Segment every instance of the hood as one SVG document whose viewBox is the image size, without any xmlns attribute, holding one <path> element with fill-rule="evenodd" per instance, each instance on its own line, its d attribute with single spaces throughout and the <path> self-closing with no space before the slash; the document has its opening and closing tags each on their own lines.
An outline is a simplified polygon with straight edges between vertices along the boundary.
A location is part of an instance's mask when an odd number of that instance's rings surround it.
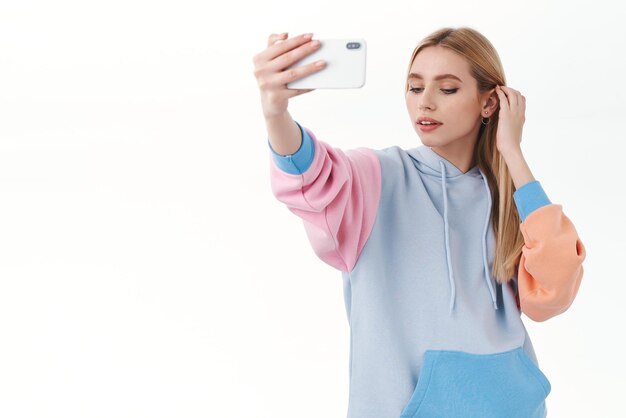
<svg viewBox="0 0 626 418">
<path fill-rule="evenodd" d="M 445 243 L 445 251 L 451 295 L 450 300 L 450 313 L 454 309 L 455 297 L 455 276 L 452 266 L 449 239 L 447 183 L 449 179 L 459 176 L 468 176 L 481 178 L 485 187 L 485 192 L 488 198 L 489 203 L 484 218 L 484 225 L 482 237 L 482 250 L 483 256 L 484 276 L 489 292 L 490 301 L 493 303 L 494 309 L 498 310 L 496 296 L 493 285 L 488 266 L 487 255 L 487 232 L 488 234 L 492 202 L 492 198 L 486 177 L 477 165 L 473 167 L 465 174 L 450 162 L 439 155 L 428 146 L 423 145 L 407 151 L 410 156 L 414 159 L 419 170 L 427 174 L 435 176 L 440 178 L 443 200 L 443 212 Z"/>
</svg>

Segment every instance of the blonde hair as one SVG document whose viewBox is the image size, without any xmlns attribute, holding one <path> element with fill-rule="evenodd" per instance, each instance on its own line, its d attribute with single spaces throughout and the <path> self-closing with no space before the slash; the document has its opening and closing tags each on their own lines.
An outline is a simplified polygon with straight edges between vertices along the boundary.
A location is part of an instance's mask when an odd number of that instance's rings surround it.
<svg viewBox="0 0 626 418">
<path fill-rule="evenodd" d="M 499 112 L 499 107 L 491 117 L 487 125 L 481 124 L 477 142 L 474 149 L 473 159 L 485 175 L 491 192 L 492 200 L 491 220 L 496 238 L 496 253 L 491 275 L 500 283 L 505 283 L 512 279 L 518 267 L 524 242 L 520 229 L 521 219 L 513 200 L 514 184 L 506 163 L 496 146 L 496 136 Z M 468 27 L 452 28 L 446 27 L 433 32 L 422 40 L 413 51 L 407 72 L 407 78 L 414 60 L 418 53 L 423 49 L 430 46 L 438 46 L 450 49 L 466 59 L 470 66 L 470 73 L 476 79 L 479 95 L 499 85 L 506 85 L 505 75 L 498 53 L 488 39 L 476 30 Z M 405 96 L 408 91 L 409 85 L 405 82 Z"/>
</svg>

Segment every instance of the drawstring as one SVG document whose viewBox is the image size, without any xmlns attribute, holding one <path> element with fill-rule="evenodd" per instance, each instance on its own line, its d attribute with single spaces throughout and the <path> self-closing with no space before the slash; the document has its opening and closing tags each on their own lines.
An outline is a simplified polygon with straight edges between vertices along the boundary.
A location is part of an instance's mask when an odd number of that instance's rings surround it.
<svg viewBox="0 0 626 418">
<path fill-rule="evenodd" d="M 447 212 L 447 203 L 446 180 L 446 175 L 445 166 L 443 162 L 439 161 L 442 171 L 442 179 L 441 177 L 443 193 L 444 201 L 444 222 L 445 238 L 446 254 L 449 277 L 451 291 L 450 306 L 450 311 L 451 313 L 454 307 L 455 297 L 455 284 L 453 275 L 453 271 L 451 263 L 449 241 L 448 221 Z"/>
<path fill-rule="evenodd" d="M 451 259 L 451 254 L 449 240 L 448 207 L 447 202 L 446 173 L 445 164 L 440 160 L 439 162 L 442 174 L 441 181 L 443 193 L 444 209 L 444 222 L 445 240 L 446 256 L 448 271 L 451 292 L 449 309 L 450 313 L 453 311 L 455 302 L 455 282 Z M 485 276 L 491 299 L 493 303 L 494 309 L 498 310 L 497 305 L 496 296 L 493 288 L 492 281 L 488 268 L 486 243 L 491 207 L 491 196 L 488 184 L 486 178 L 480 170 L 488 197 L 489 203 L 484 225 L 482 246 L 483 252 L 483 261 Z"/>
</svg>

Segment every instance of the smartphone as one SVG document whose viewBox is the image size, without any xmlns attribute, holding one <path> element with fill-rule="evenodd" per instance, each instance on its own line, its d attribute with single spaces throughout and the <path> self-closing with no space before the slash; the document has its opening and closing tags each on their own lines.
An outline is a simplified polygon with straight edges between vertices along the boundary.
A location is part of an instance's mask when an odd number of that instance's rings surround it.
<svg viewBox="0 0 626 418">
<path fill-rule="evenodd" d="M 315 51 L 292 65 L 288 69 L 305 65 L 321 59 L 325 61 L 326 65 L 323 69 L 287 84 L 287 89 L 335 89 L 360 88 L 365 84 L 366 64 L 366 51 L 367 47 L 365 39 L 320 39 L 320 47 Z"/>
</svg>

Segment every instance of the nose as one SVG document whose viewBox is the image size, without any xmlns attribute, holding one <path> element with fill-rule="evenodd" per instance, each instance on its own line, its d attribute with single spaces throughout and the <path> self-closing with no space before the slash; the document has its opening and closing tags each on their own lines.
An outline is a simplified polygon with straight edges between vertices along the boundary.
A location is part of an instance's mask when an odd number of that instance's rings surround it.
<svg viewBox="0 0 626 418">
<path fill-rule="evenodd" d="M 420 111 L 422 111 L 426 109 L 431 110 L 433 109 L 431 105 L 427 104 L 423 104 L 421 101 L 418 107 Z"/>
<path fill-rule="evenodd" d="M 421 93 L 419 94 L 418 103 L 418 107 L 421 112 L 425 109 L 433 110 L 434 106 L 431 99 L 430 98 L 430 92 L 426 93 L 427 89 L 423 89 Z"/>
</svg>

